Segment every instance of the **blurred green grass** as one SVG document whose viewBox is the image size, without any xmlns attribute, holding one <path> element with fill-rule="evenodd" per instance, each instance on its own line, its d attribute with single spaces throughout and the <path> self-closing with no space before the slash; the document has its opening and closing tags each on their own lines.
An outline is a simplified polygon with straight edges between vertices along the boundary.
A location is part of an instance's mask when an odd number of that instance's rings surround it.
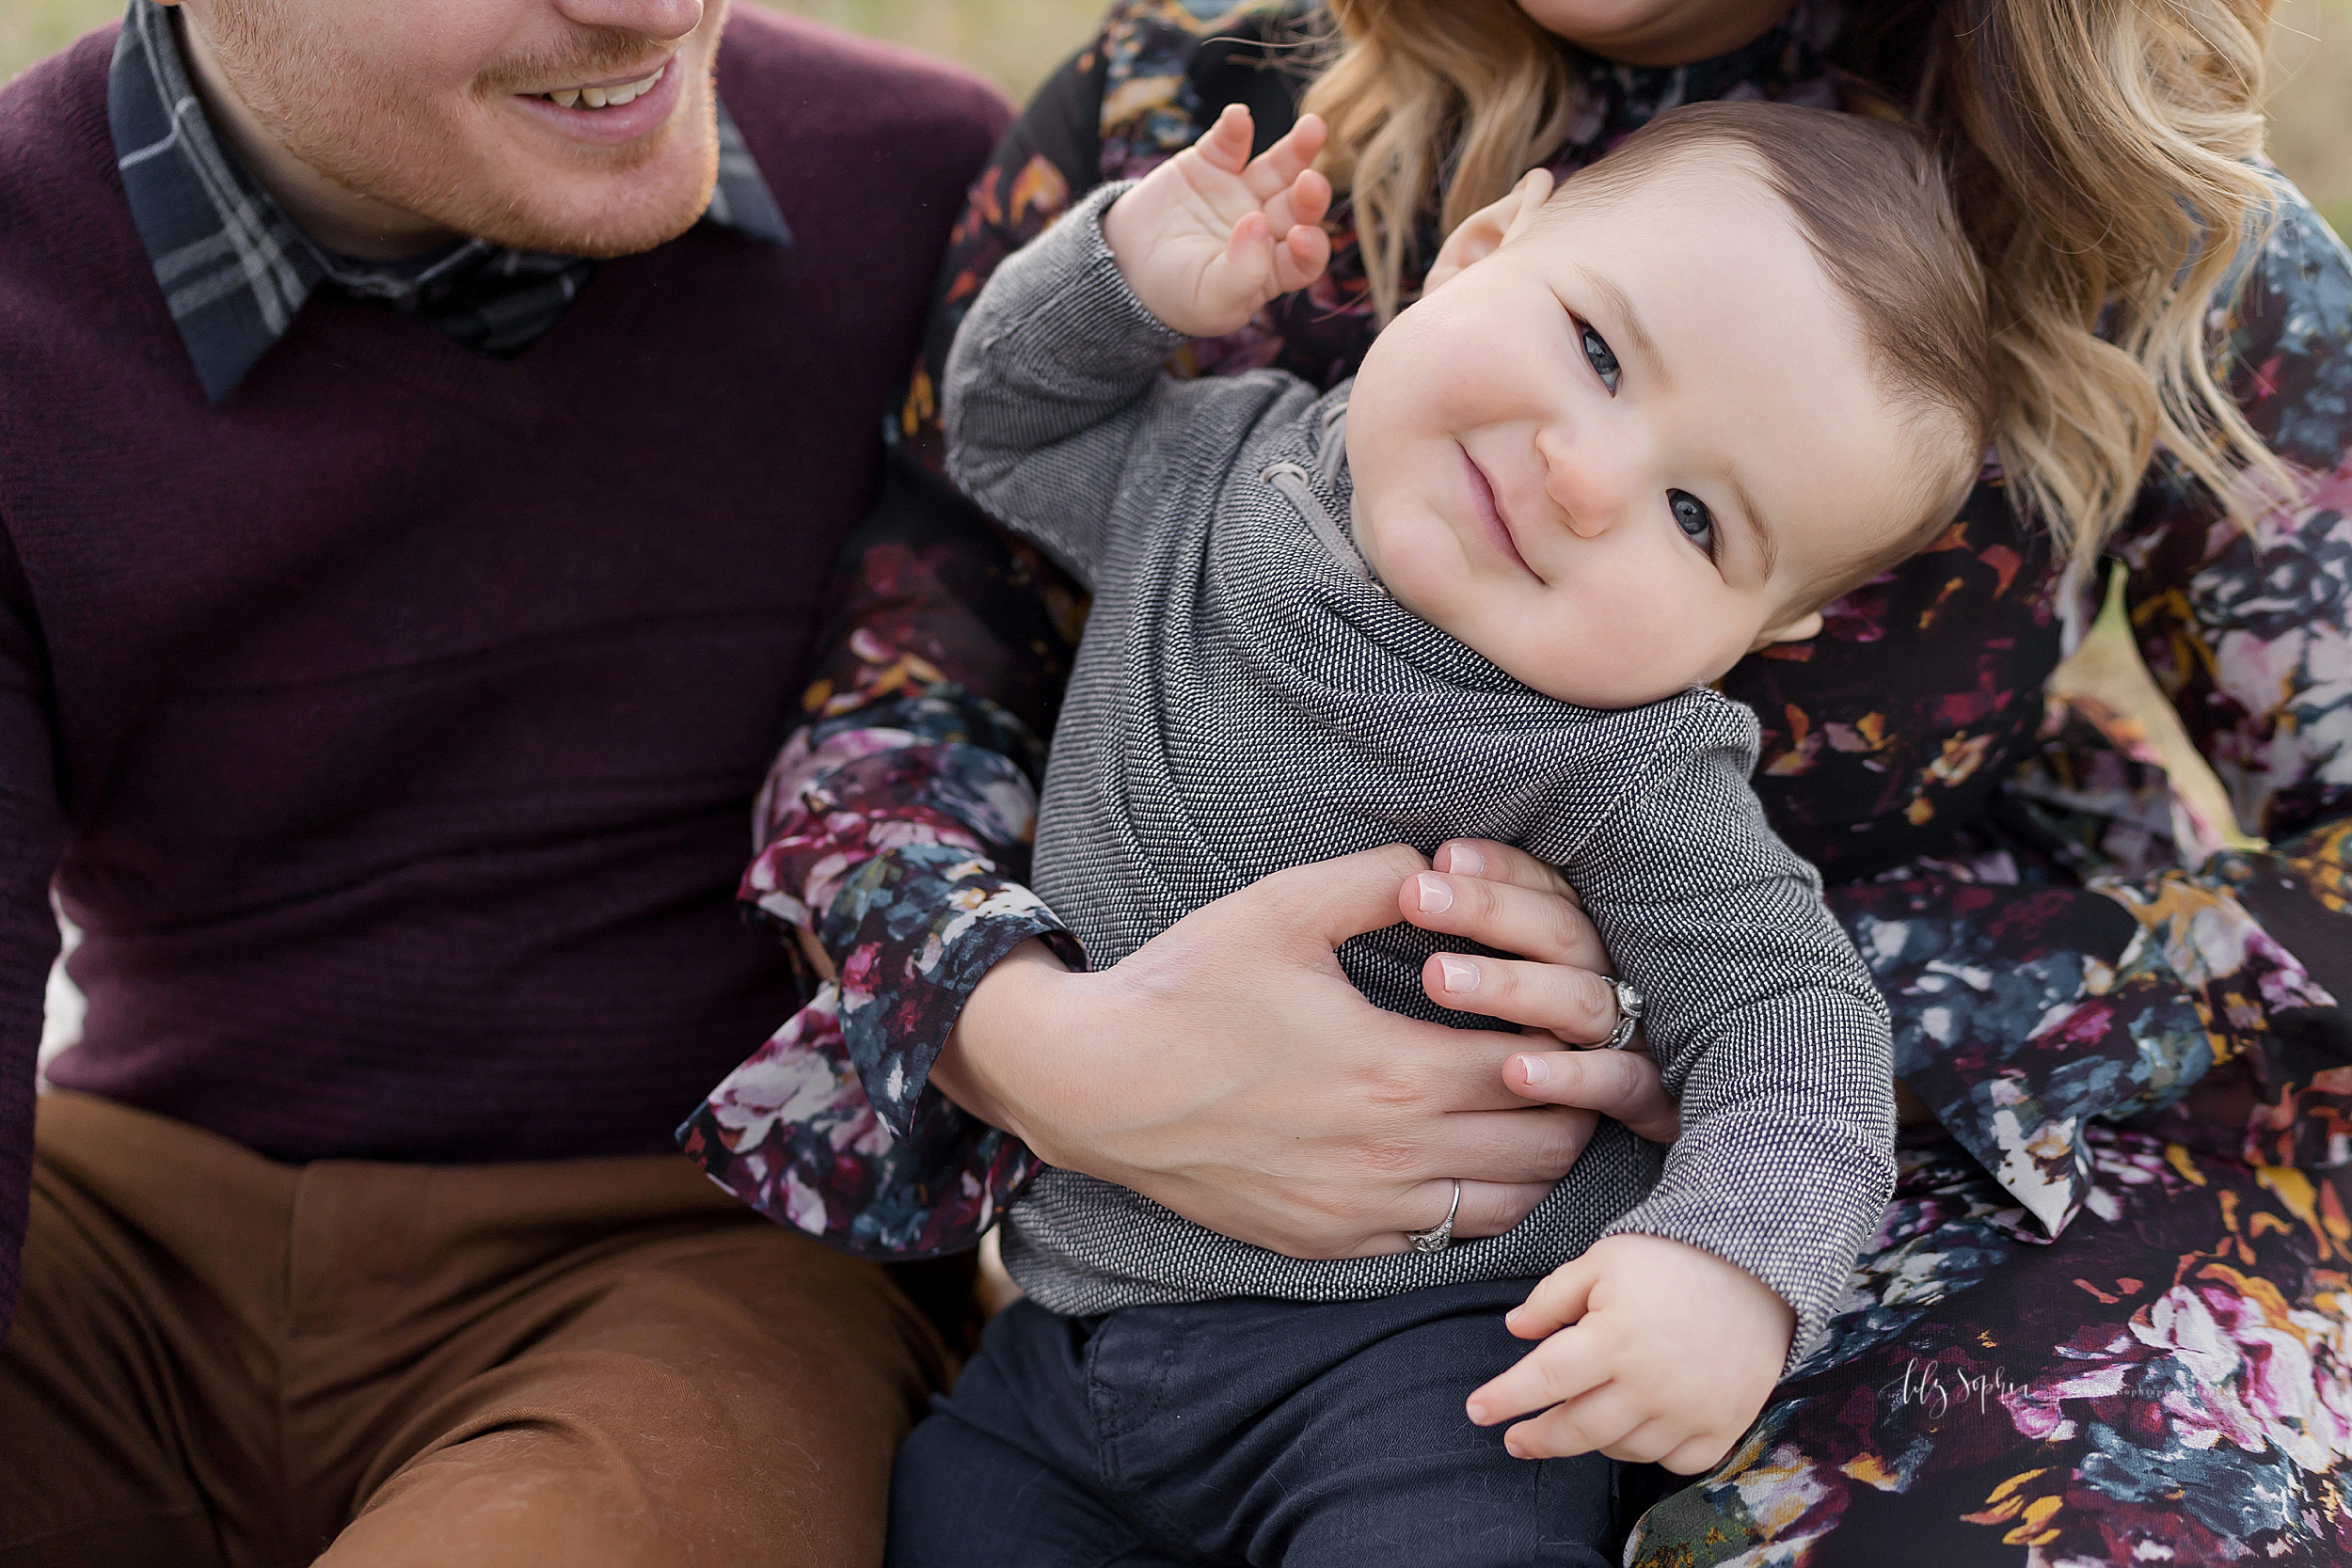
<svg viewBox="0 0 2352 1568">
<path fill-rule="evenodd" d="M 959 59 L 996 81 L 1016 102 L 1025 101 L 1044 77 L 1089 39 L 1107 6 L 1107 0 L 759 0 L 774 8 Z"/>
<path fill-rule="evenodd" d="M 1103 0 L 761 0 L 781 8 L 962 60 L 998 82 L 1015 100 L 1024 99 L 1060 60 L 1083 42 L 1103 8 Z M 2352 236 L 2352 0 L 2279 0 L 2274 34 L 2271 155 L 2312 197 L 2341 234 Z M 0 0 L 0 81 L 121 11 L 119 0 Z"/>
<path fill-rule="evenodd" d="M 2275 14 L 2270 87 L 2269 154 L 2310 196 L 2340 235 L 2352 242 L 2352 0 L 2280 0 Z"/>
</svg>

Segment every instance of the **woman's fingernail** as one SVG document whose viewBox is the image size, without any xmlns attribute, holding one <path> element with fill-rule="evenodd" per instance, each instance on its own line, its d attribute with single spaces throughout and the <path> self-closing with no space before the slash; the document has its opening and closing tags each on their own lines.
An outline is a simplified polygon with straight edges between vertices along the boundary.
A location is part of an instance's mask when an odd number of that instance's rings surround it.
<svg viewBox="0 0 2352 1568">
<path fill-rule="evenodd" d="M 1517 1058 L 1527 1082 L 1531 1086 L 1543 1085 L 1549 1081 L 1549 1065 L 1542 1057 L 1534 1055 L 1522 1055 Z"/>
<path fill-rule="evenodd" d="M 1438 959 L 1444 989 L 1449 994 L 1462 994 L 1476 990 L 1479 983 L 1479 974 L 1476 966 L 1467 960 L 1448 956 L 1440 956 Z"/>
<path fill-rule="evenodd" d="M 1450 909 L 1453 899 L 1452 892 L 1440 879 L 1426 875 L 1422 875 L 1416 878 L 1419 905 L 1423 913 L 1440 913 Z"/>
<path fill-rule="evenodd" d="M 1475 877 L 1483 876 L 1486 870 L 1483 856 L 1473 848 L 1458 844 L 1453 847 L 1450 869 L 1455 874 Z"/>
<path fill-rule="evenodd" d="M 1476 1424 L 1485 1425 L 1488 1417 L 1486 1404 L 1473 1401 L 1467 1405 L 1467 1415 Z"/>
</svg>

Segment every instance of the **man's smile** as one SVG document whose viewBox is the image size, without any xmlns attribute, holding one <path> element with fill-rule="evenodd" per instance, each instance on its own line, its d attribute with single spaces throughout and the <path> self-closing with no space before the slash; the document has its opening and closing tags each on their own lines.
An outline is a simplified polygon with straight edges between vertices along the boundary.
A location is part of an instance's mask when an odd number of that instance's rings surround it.
<svg viewBox="0 0 2352 1568">
<path fill-rule="evenodd" d="M 672 62 L 667 59 L 650 73 L 634 79 L 623 80 L 613 79 L 554 89 L 533 96 L 541 96 L 566 109 L 578 107 L 593 110 L 624 106 L 651 90 L 660 82 Z"/>
<path fill-rule="evenodd" d="M 678 105 L 688 74 L 672 55 L 648 73 L 641 67 L 635 76 L 582 83 L 513 96 L 512 100 L 528 113 L 575 140 L 615 146 L 634 142 L 653 133 L 668 121 Z"/>
</svg>

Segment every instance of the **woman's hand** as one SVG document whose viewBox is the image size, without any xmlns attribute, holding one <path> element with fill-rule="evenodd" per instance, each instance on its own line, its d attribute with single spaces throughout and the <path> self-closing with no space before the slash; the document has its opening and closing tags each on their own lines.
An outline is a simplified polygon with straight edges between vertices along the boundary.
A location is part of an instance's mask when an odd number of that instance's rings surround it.
<svg viewBox="0 0 2352 1568">
<path fill-rule="evenodd" d="M 1348 937 L 1393 924 L 1399 915 L 1507 951 L 1557 951 L 1560 932 L 1590 927 L 1557 897 L 1460 898 L 1449 911 L 1429 911 L 1417 879 L 1429 863 L 1400 846 L 1282 872 L 1196 911 L 1106 973 L 1071 974 L 1036 943 L 1002 962 L 974 992 L 931 1079 L 952 1101 L 1024 1139 L 1042 1159 L 1132 1187 L 1207 1227 L 1296 1257 L 1359 1257 L 1405 1249 L 1404 1232 L 1441 1221 L 1461 1180 L 1457 1237 L 1498 1235 L 1524 1217 L 1581 1153 L 1598 1112 L 1648 1108 L 1656 1075 L 1577 1107 L 1564 1090 L 1537 1108 L 1507 1088 L 1503 1069 L 1529 1043 L 1520 1033 L 1460 1031 L 1373 1008 L 1345 979 L 1333 952 Z M 1470 1009 L 1576 1031 L 1585 1021 L 1548 1010 L 1530 993 L 1502 1007 L 1482 997 Z M 1441 879 L 1450 887 L 1477 881 L 1457 874 Z"/>
<path fill-rule="evenodd" d="M 1443 1006 L 1503 1019 L 1563 1046 L 1589 1046 L 1607 1040 L 1619 1020 L 1608 955 L 1572 891 L 1557 871 L 1514 847 L 1487 840 L 1456 840 L 1440 847 L 1430 870 L 1409 879 L 1400 894 L 1405 916 L 1417 926 L 1522 955 L 1520 961 L 1467 955 L 1438 955 L 1424 966 L 1424 991 Z M 1651 1141 L 1669 1144 L 1679 1134 L 1679 1109 L 1666 1094 L 1638 1032 L 1628 1050 L 1541 1049 L 1515 1053 L 1505 1066 L 1504 1084 L 1530 1101 L 1598 1109 Z M 1518 940 L 1499 942 L 1486 933 L 1506 927 Z"/>
</svg>

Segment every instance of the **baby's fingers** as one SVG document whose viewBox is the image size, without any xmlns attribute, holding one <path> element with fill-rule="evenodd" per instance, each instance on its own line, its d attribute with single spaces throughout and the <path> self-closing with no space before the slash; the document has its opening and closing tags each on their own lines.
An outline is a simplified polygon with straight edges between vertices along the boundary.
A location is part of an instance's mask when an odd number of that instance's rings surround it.
<svg viewBox="0 0 2352 1568">
<path fill-rule="evenodd" d="M 1581 1320 L 1588 1309 L 1591 1291 L 1597 1280 L 1597 1272 L 1581 1259 L 1560 1268 L 1537 1282 L 1524 1302 L 1506 1314 L 1505 1324 L 1514 1335 L 1522 1338 L 1539 1338 Z"/>
<path fill-rule="evenodd" d="M 1267 201 L 1292 185 L 1301 173 L 1307 170 L 1322 149 L 1326 136 L 1325 123 L 1319 116 L 1303 115 L 1289 132 L 1249 164 L 1244 175 L 1254 194 Z"/>
<path fill-rule="evenodd" d="M 1321 276 L 1328 261 L 1330 245 L 1327 234 L 1319 226 L 1300 225 L 1291 229 L 1274 255 L 1277 290 L 1285 293 L 1305 287 Z"/>
<path fill-rule="evenodd" d="M 1612 1449 L 1645 1424 L 1648 1413 L 1613 1385 L 1604 1386 L 1509 1429 L 1504 1435 L 1505 1447 L 1514 1457 L 1524 1459 L 1559 1458 Z"/>
<path fill-rule="evenodd" d="M 1572 1400 L 1609 1382 L 1613 1374 L 1612 1361 L 1593 1336 L 1571 1329 L 1553 1334 L 1537 1345 L 1510 1369 L 1472 1391 L 1466 1402 L 1467 1413 L 1475 1425 L 1486 1426 Z"/>
<path fill-rule="evenodd" d="M 1283 235 L 1293 227 L 1319 225 L 1330 203 L 1332 193 L 1328 180 L 1315 169 L 1306 169 L 1290 183 L 1262 204 L 1275 233 Z"/>
<path fill-rule="evenodd" d="M 1263 214 L 1255 211 L 1245 214 L 1235 224 L 1221 253 L 1202 270 L 1196 298 L 1203 314 L 1216 320 L 1231 316 L 1237 326 L 1278 292 L 1277 247 Z"/>
<path fill-rule="evenodd" d="M 1252 119 L 1247 107 L 1235 103 L 1227 106 L 1206 133 L 1195 141 L 1194 148 L 1204 161 L 1228 174 L 1241 174 L 1254 190 L 1256 181 L 1251 177 L 1256 166 L 1248 155 L 1254 131 Z"/>
</svg>

